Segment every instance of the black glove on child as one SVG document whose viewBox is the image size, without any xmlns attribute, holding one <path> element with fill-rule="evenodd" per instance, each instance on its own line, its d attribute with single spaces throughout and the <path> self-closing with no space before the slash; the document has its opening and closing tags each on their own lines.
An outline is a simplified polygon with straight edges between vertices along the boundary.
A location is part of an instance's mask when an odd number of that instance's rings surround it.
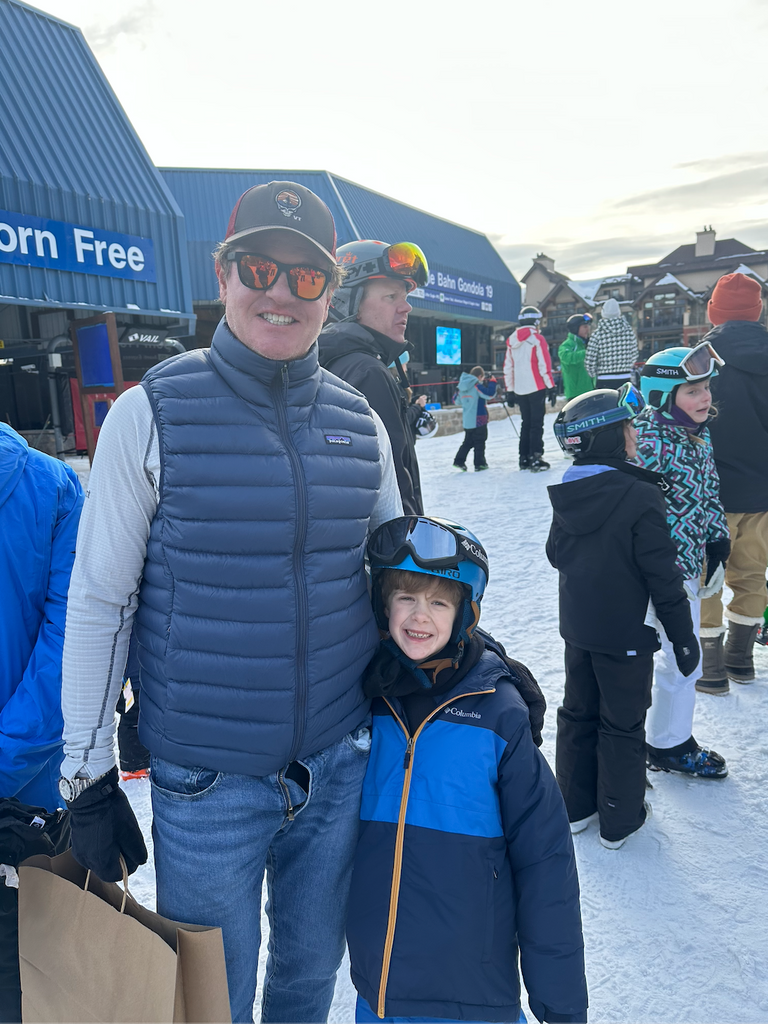
<svg viewBox="0 0 768 1024">
<path fill-rule="evenodd" d="M 119 860 L 122 853 L 129 875 L 149 858 L 140 828 L 126 795 L 119 786 L 116 766 L 109 773 L 87 788 L 68 805 L 71 815 L 73 856 L 82 866 L 93 871 L 102 881 L 113 882 L 122 879 L 123 875 Z"/>
<path fill-rule="evenodd" d="M 514 407 L 517 403 L 517 398 L 516 394 L 512 391 L 507 391 L 505 398 L 506 404 L 510 407 Z"/>
<path fill-rule="evenodd" d="M 705 547 L 706 553 L 706 570 L 705 585 L 709 583 L 718 566 L 725 563 L 730 555 L 731 546 L 729 538 L 724 538 L 707 543 Z"/>
<path fill-rule="evenodd" d="M 692 636 L 685 644 L 674 644 L 673 647 L 674 654 L 677 665 L 682 675 L 686 677 L 692 674 L 698 666 L 700 658 L 700 650 L 696 637 Z"/>
</svg>

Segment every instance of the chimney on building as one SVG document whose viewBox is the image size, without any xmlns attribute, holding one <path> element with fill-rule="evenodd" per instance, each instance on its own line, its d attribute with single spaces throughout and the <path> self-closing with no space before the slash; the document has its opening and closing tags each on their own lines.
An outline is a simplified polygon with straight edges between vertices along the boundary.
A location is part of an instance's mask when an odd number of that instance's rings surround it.
<svg viewBox="0 0 768 1024">
<path fill-rule="evenodd" d="M 538 253 L 534 259 L 534 263 L 538 263 L 544 267 L 548 272 L 554 272 L 555 261 L 543 253 Z"/>
<path fill-rule="evenodd" d="M 715 248 L 716 233 L 710 224 L 709 228 L 705 226 L 703 230 L 696 233 L 695 257 L 709 257 L 714 256 Z"/>
</svg>

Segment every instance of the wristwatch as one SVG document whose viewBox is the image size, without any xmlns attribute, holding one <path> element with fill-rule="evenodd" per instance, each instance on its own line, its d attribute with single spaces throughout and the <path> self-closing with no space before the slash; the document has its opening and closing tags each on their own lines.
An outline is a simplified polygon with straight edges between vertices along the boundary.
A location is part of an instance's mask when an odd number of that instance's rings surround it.
<svg viewBox="0 0 768 1024">
<path fill-rule="evenodd" d="M 104 777 L 108 772 L 94 778 L 77 778 L 69 779 L 62 777 L 59 779 L 58 788 L 60 794 L 64 801 L 68 804 L 75 800 L 83 791 Z"/>
</svg>

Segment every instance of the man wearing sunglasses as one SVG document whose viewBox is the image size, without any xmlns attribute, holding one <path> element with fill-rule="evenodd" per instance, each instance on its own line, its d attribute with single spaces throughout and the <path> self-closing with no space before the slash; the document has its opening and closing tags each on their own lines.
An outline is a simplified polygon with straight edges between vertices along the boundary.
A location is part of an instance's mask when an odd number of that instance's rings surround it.
<svg viewBox="0 0 768 1024">
<path fill-rule="evenodd" d="M 344 948 L 344 915 L 369 738 L 360 677 L 378 642 L 362 564 L 368 531 L 402 512 L 386 430 L 359 393 L 319 367 L 316 341 L 341 276 L 335 261 L 335 229 L 329 209 L 310 190 L 289 181 L 251 187 L 237 203 L 215 262 L 225 314 L 208 350 L 194 350 L 161 363 L 116 401 L 100 433 L 70 591 L 64 659 L 65 755 L 60 790 L 72 812 L 73 855 L 105 881 L 121 877 L 120 856 L 132 872 L 147 856 L 139 826 L 118 784 L 113 750 L 115 710 L 132 627 L 138 640 L 142 699 L 138 735 L 151 754 L 154 853 L 159 913 L 173 919 L 222 927 L 233 1022 L 252 1021 L 260 940 L 261 890 L 266 868 L 272 933 L 261 1017 L 264 1022 L 325 1021 Z"/>
<path fill-rule="evenodd" d="M 411 307 L 406 297 L 413 288 L 427 284 L 428 270 L 425 254 L 413 243 L 388 244 L 379 241 L 363 240 L 343 245 L 338 252 L 339 263 L 346 271 L 345 283 L 334 292 L 330 310 L 331 324 L 324 329 L 319 339 L 321 364 L 363 393 L 384 423 L 391 441 L 399 487 L 405 513 L 421 515 L 423 511 L 419 471 L 413 434 L 408 424 L 408 383 L 400 359 L 406 351 L 405 332 Z M 393 361 L 398 374 L 396 381 L 387 368 Z"/>
</svg>

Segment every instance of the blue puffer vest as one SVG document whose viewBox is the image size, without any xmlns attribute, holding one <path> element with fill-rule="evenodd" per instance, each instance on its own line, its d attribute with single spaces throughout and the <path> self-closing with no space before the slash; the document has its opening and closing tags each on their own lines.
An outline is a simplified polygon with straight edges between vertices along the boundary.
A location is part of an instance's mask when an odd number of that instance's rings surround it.
<svg viewBox="0 0 768 1024">
<path fill-rule="evenodd" d="M 292 760 L 319 751 L 355 728 L 368 710 L 359 679 L 378 642 L 362 565 L 368 524 L 380 487 L 379 451 L 375 426 L 365 400 L 351 387 L 319 367 L 315 345 L 304 358 L 284 364 L 261 357 L 241 344 L 221 321 L 209 350 L 191 351 L 160 364 L 143 378 L 159 431 L 161 462 L 160 503 L 151 527 L 137 617 L 142 694 L 140 738 L 154 754 L 175 763 L 255 776 L 271 774 Z"/>
</svg>

